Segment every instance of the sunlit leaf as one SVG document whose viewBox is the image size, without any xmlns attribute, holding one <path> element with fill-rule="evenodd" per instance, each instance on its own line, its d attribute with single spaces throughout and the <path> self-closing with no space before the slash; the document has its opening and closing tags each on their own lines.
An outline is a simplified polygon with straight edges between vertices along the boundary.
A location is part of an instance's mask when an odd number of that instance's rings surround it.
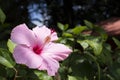
<svg viewBox="0 0 120 80">
<path fill-rule="evenodd" d="M 0 57 L 0 64 L 1 64 L 7 67 L 12 68 L 14 67 L 8 60 L 1 56 Z"/>
<path fill-rule="evenodd" d="M 62 36 L 67 37 L 73 37 L 73 35 L 69 33 L 65 32 L 64 32 Z"/>
<path fill-rule="evenodd" d="M 85 77 L 83 78 L 75 76 L 68 76 L 68 80 L 89 80 Z"/>
<path fill-rule="evenodd" d="M 76 27 L 72 29 L 72 33 L 77 34 L 79 34 L 83 31 L 87 29 L 86 26 L 76 26 Z"/>
<path fill-rule="evenodd" d="M 4 22 L 6 18 L 6 16 L 0 7 L 0 22 L 3 23 L 4 23 Z"/>
<path fill-rule="evenodd" d="M 48 76 L 46 73 L 41 71 L 35 70 L 34 72 L 38 77 L 40 80 L 53 80 L 52 77 Z"/>
<path fill-rule="evenodd" d="M 13 53 L 14 49 L 16 45 L 17 44 L 13 43 L 9 38 L 7 44 L 7 45 L 10 52 Z"/>
<path fill-rule="evenodd" d="M 84 48 L 82 49 L 85 49 L 89 46 L 87 42 L 79 40 L 76 41 Z"/>
<path fill-rule="evenodd" d="M 95 55 L 100 55 L 101 51 L 102 53 L 102 48 L 103 48 L 101 43 L 96 42 L 93 40 L 94 41 L 90 40 L 86 40 L 86 41 L 93 49 Z"/>
<path fill-rule="evenodd" d="M 102 45 L 103 43 L 100 37 L 94 37 L 90 36 L 92 37 L 86 37 L 86 39 L 84 40 L 77 40 L 77 41 L 84 49 L 88 47 L 88 45 L 93 49 L 93 53 L 96 55 L 98 55 L 102 52 L 103 46 Z"/>
<path fill-rule="evenodd" d="M 68 76 L 68 80 L 79 80 L 77 78 L 72 76 Z"/>
<path fill-rule="evenodd" d="M 102 42 L 99 42 L 97 38 L 93 39 L 95 38 L 91 39 L 81 40 L 77 40 L 77 41 L 83 48 L 84 49 L 88 48 L 89 45 L 91 48 L 92 48 L 95 55 L 99 55 L 102 51 L 103 47 L 102 46 Z"/>
</svg>

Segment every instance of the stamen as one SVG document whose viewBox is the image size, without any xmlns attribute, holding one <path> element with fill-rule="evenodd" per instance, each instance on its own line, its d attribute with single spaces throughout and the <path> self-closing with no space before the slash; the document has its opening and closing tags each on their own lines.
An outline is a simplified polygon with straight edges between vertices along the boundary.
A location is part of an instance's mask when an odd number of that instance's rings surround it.
<svg viewBox="0 0 120 80">
<path fill-rule="evenodd" d="M 50 35 L 49 37 L 48 35 L 45 39 L 45 40 L 44 44 L 49 43 L 51 39 Z"/>
<path fill-rule="evenodd" d="M 51 29 L 51 31 L 50 35 L 46 37 L 44 41 L 44 45 L 50 42 L 51 38 L 51 35 L 56 31 L 53 29 Z"/>
</svg>

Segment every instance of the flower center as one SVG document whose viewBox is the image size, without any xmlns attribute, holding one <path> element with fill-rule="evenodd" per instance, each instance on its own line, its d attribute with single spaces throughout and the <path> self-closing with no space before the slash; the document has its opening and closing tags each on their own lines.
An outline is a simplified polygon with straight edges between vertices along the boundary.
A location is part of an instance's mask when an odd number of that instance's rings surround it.
<svg viewBox="0 0 120 80">
<path fill-rule="evenodd" d="M 42 50 L 42 47 L 41 49 L 38 45 L 34 47 L 33 46 L 33 50 L 36 54 L 40 54 Z"/>
<path fill-rule="evenodd" d="M 33 46 L 33 50 L 36 54 L 40 54 L 43 48 L 46 44 L 50 42 L 51 38 L 51 35 L 56 31 L 53 29 L 51 29 L 51 31 L 50 35 L 45 38 L 43 46 L 41 46 L 41 47 L 37 45 L 34 47 Z"/>
</svg>

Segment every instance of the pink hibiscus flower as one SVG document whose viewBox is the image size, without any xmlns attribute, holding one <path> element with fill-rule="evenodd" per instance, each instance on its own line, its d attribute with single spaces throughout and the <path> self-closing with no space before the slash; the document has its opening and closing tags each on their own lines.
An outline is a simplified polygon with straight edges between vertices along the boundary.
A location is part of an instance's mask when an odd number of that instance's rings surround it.
<svg viewBox="0 0 120 80">
<path fill-rule="evenodd" d="M 57 71 L 58 71 L 59 67 L 59 61 L 63 60 L 68 57 L 68 55 L 73 51 L 66 46 L 62 44 L 53 42 L 54 41 L 58 39 L 57 34 L 55 31 L 51 30 L 44 26 L 39 28 L 40 27 L 36 27 L 31 30 L 29 29 L 28 28 L 25 24 L 22 24 L 17 26 L 12 30 L 11 35 L 11 40 L 15 43 L 17 44 L 14 50 L 13 56 L 16 62 L 16 63 L 23 64 L 24 64 L 30 68 L 42 70 L 47 70 L 48 75 L 53 76 L 54 76 Z"/>
</svg>

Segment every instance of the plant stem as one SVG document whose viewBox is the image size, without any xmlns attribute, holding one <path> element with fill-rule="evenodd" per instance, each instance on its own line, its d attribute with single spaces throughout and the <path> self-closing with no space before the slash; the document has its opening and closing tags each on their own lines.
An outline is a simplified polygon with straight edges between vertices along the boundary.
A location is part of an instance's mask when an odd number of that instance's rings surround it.
<svg viewBox="0 0 120 80">
<path fill-rule="evenodd" d="M 13 68 L 15 72 L 14 80 L 16 80 L 18 72 L 16 69 L 17 68 Z"/>
<path fill-rule="evenodd" d="M 111 80 L 115 80 L 113 77 L 108 74 L 105 75 Z"/>
<path fill-rule="evenodd" d="M 91 54 L 90 53 L 86 53 L 87 55 L 91 57 L 96 64 L 97 65 L 98 73 L 98 80 L 100 80 L 100 66 L 98 62 L 97 62 L 95 57 Z"/>
</svg>

